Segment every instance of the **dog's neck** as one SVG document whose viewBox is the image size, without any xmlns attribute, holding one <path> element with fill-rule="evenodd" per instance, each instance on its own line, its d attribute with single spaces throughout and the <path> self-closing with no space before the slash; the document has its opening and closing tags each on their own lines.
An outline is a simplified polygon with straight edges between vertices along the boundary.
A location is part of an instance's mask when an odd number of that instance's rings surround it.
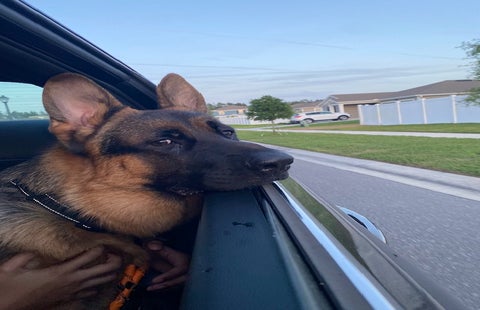
<svg viewBox="0 0 480 310">
<path fill-rule="evenodd" d="M 74 212 L 71 208 L 60 203 L 55 198 L 48 194 L 37 195 L 25 186 L 15 179 L 10 181 L 10 184 L 14 186 L 23 194 L 28 201 L 32 201 L 34 202 L 44 209 L 62 218 L 75 224 L 76 227 L 89 231 L 96 232 L 108 232 L 99 226 L 96 222 L 91 219 L 87 218 L 82 218 L 78 212 Z"/>
<path fill-rule="evenodd" d="M 97 175 L 94 164 L 88 158 L 66 152 L 60 148 L 54 148 L 45 156 L 26 164 L 21 173 L 13 176 L 9 179 L 15 179 L 38 195 L 49 194 L 82 218 L 90 218 L 105 230 L 138 237 L 150 237 L 158 233 L 165 232 L 183 221 L 199 213 L 200 207 L 189 201 L 196 201 L 196 197 L 184 197 L 172 193 L 160 192 L 149 190 L 142 184 L 136 183 L 134 179 L 124 180 L 122 187 L 112 182 L 112 178 Z"/>
</svg>

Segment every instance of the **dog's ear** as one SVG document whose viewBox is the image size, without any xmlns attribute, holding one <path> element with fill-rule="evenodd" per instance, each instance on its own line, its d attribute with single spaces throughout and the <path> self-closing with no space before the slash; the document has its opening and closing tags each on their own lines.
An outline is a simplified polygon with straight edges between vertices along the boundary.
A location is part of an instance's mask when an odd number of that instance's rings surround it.
<svg viewBox="0 0 480 310">
<path fill-rule="evenodd" d="M 185 110 L 192 111 L 207 112 L 207 108 L 204 97 L 190 84 L 181 76 L 173 73 L 170 73 L 163 78 L 156 89 L 158 103 L 160 108 L 165 109 Z"/>
<path fill-rule="evenodd" d="M 105 116 L 108 112 L 122 107 L 122 104 L 104 89 L 86 77 L 72 73 L 63 73 L 49 79 L 44 86 L 42 98 L 44 106 L 50 117 L 50 123 L 49 130 L 66 146 L 75 151 L 79 152 L 83 150 L 83 143 L 88 136 L 93 133 L 99 124 L 101 124 Z"/>
</svg>

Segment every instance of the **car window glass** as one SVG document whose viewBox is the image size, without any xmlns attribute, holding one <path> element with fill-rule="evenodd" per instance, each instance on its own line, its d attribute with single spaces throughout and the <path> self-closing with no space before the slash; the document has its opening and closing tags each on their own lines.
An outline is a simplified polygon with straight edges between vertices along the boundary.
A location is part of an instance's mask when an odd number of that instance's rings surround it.
<svg viewBox="0 0 480 310">
<path fill-rule="evenodd" d="M 42 102 L 42 88 L 31 84 L 7 82 L 0 82 L 0 121 L 32 119 L 46 119 L 48 116 L 44 109 Z"/>
</svg>

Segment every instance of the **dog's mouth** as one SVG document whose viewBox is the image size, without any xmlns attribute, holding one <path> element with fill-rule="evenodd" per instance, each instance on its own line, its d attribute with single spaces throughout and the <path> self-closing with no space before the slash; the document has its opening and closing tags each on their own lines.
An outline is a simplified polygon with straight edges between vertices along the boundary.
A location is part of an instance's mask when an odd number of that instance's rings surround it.
<svg viewBox="0 0 480 310">
<path fill-rule="evenodd" d="M 184 187 L 174 186 L 168 189 L 169 191 L 182 196 L 190 196 L 199 194 L 204 192 L 201 190 Z"/>
</svg>

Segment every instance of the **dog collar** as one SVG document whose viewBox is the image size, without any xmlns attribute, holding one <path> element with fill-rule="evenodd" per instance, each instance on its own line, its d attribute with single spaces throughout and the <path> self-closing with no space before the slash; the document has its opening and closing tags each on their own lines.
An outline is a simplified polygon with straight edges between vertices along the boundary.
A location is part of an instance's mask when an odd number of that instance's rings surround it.
<svg viewBox="0 0 480 310">
<path fill-rule="evenodd" d="M 17 180 L 11 180 L 10 184 L 14 185 L 19 191 L 25 195 L 27 200 L 34 202 L 48 211 L 54 214 L 74 223 L 76 227 L 81 228 L 88 231 L 97 232 L 107 232 L 106 230 L 100 227 L 93 221 L 89 219 L 82 218 L 78 212 L 74 212 L 64 205 L 59 202 L 48 194 L 35 195 L 25 186 L 21 185 Z"/>
</svg>

